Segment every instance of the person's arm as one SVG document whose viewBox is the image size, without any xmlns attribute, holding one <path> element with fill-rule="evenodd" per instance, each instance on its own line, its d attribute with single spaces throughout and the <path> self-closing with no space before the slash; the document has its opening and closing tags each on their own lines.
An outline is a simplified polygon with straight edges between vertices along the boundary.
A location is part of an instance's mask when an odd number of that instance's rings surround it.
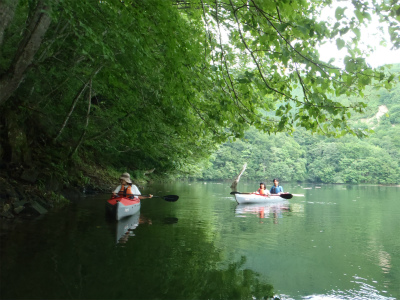
<svg viewBox="0 0 400 300">
<path fill-rule="evenodd" d="M 116 196 L 118 194 L 121 189 L 121 185 L 120 185 L 114 190 L 113 195 Z"/>
<path fill-rule="evenodd" d="M 283 193 L 284 191 L 283 192 L 283 188 L 284 187 L 280 186 L 280 192 Z"/>
<path fill-rule="evenodd" d="M 151 198 L 154 196 L 150 194 L 151 195 L 146 196 L 142 196 L 140 191 L 139 190 L 136 185 L 132 184 L 131 189 L 132 193 L 138 197 L 140 199 L 146 199 Z"/>
</svg>

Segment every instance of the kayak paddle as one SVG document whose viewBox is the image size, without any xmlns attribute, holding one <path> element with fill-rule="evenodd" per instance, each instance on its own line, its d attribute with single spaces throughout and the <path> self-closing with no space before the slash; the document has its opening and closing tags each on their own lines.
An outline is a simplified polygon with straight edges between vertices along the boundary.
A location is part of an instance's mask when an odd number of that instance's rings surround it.
<svg viewBox="0 0 400 300">
<path fill-rule="evenodd" d="M 282 193 L 284 194 L 279 194 L 279 196 L 285 199 L 290 199 L 294 196 L 292 194 L 288 193 Z"/>
<path fill-rule="evenodd" d="M 179 196 L 175 195 L 158 196 L 153 195 L 152 198 L 162 198 L 166 201 L 171 202 L 176 202 L 179 198 Z M 150 196 L 148 195 L 136 195 L 139 196 Z"/>
<path fill-rule="evenodd" d="M 251 193 L 243 193 L 235 191 L 233 191 L 229 194 L 233 195 L 236 194 L 253 194 Z"/>
<path fill-rule="evenodd" d="M 179 196 L 175 195 L 158 196 L 153 195 L 152 198 L 162 198 L 166 201 L 171 202 L 176 202 L 179 198 Z M 138 194 L 136 195 L 136 194 L 132 196 L 142 196 L 147 197 L 150 195 L 140 195 Z"/>
<path fill-rule="evenodd" d="M 278 194 L 280 195 L 274 194 L 271 195 L 281 196 L 279 197 L 286 199 L 290 199 L 294 196 L 301 196 L 301 195 L 297 194 L 293 194 L 295 195 L 288 193 L 284 193 L 282 194 Z M 231 195 L 238 194 L 254 194 L 252 193 L 243 193 L 234 191 L 230 193 Z M 305 195 L 302 195 L 302 197 L 303 196 Z"/>
</svg>

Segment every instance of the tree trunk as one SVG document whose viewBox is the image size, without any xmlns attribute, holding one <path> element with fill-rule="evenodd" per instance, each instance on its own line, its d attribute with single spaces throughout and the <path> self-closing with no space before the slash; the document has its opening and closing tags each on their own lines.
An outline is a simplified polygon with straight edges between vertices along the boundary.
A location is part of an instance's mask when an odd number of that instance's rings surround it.
<svg viewBox="0 0 400 300">
<path fill-rule="evenodd" d="M 23 39 L 20 43 L 13 60 L 9 68 L 0 78 L 0 105 L 3 105 L 17 89 L 24 78 L 27 70 L 33 62 L 34 57 L 42 43 L 43 38 L 51 23 L 50 11 L 50 7 L 44 4 L 44 1 L 39 1 L 25 31 L 25 35 Z"/>
<path fill-rule="evenodd" d="M 4 36 L 4 32 L 13 19 L 14 18 L 15 10 L 17 6 L 18 2 L 18 0 L 0 0 L 0 50 L 1 48 Z"/>
<path fill-rule="evenodd" d="M 247 166 L 247 164 L 246 162 L 243 166 L 241 171 L 237 176 L 233 182 L 230 187 L 232 191 L 237 191 L 237 185 L 239 181 L 241 176 L 244 172 Z"/>
<path fill-rule="evenodd" d="M 144 174 L 145 175 L 153 173 L 155 170 L 155 168 L 153 168 L 153 169 L 145 171 Z"/>
<path fill-rule="evenodd" d="M 23 164 L 30 165 L 32 161 L 32 157 L 31 152 L 29 145 L 25 128 L 19 121 L 16 112 L 7 111 L 6 115 L 6 128 L 8 136 L 8 144 L 10 148 L 10 161 L 12 164 L 19 165 Z"/>
</svg>

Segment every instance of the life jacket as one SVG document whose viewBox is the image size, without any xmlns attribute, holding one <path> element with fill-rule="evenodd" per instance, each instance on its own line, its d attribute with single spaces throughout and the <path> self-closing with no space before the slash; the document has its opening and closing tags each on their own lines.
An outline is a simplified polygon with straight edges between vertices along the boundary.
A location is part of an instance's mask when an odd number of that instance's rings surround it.
<svg viewBox="0 0 400 300">
<path fill-rule="evenodd" d="M 257 190 L 257 194 L 258 193 L 262 195 L 265 195 L 265 190 L 260 188 Z"/>
<path fill-rule="evenodd" d="M 278 194 L 279 193 L 281 189 L 280 190 L 280 186 L 273 186 L 271 189 L 271 193 L 274 194 Z"/>
<path fill-rule="evenodd" d="M 121 185 L 121 189 L 118 193 L 119 196 L 122 197 L 128 198 L 133 200 L 134 196 L 131 190 L 131 186 L 129 184 L 127 188 L 125 188 L 125 187 Z"/>
</svg>

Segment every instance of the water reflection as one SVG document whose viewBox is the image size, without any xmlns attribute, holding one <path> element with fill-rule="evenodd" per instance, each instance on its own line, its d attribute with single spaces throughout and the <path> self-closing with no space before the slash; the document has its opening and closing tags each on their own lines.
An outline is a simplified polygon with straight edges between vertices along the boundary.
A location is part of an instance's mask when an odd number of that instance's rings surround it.
<svg viewBox="0 0 400 300">
<path fill-rule="evenodd" d="M 116 243 L 125 244 L 130 238 L 135 236 L 134 230 L 141 224 L 145 224 L 152 225 L 153 223 L 151 219 L 147 218 L 139 212 L 135 214 L 121 219 L 116 223 Z M 178 223 L 178 218 L 174 217 L 163 217 L 162 223 L 167 225 L 174 224 Z"/>
<path fill-rule="evenodd" d="M 178 218 L 174 217 L 166 217 L 163 219 L 163 223 L 166 224 L 174 224 L 178 223 Z"/>
<path fill-rule="evenodd" d="M 139 224 L 140 212 L 140 211 L 132 215 L 121 219 L 117 222 L 116 229 L 116 243 L 126 243 L 130 237 L 136 236 L 133 232 L 134 228 L 135 230 Z"/>
<path fill-rule="evenodd" d="M 396 300 L 396 298 L 390 296 L 382 295 L 381 293 L 387 294 L 387 291 L 380 291 L 376 289 L 373 285 L 367 283 L 368 279 L 357 276 L 353 276 L 354 280 L 350 281 L 357 285 L 357 288 L 345 290 L 334 290 L 324 295 L 311 295 L 302 297 L 302 299 L 311 300 L 350 300 L 354 299 L 361 300 Z M 293 299 L 284 295 L 279 295 L 280 300 L 286 300 Z"/>
<path fill-rule="evenodd" d="M 398 202 L 398 189 L 355 187 L 344 190 L 336 186 L 324 186 L 320 189 L 304 190 L 286 187 L 294 193 L 307 193 L 307 198 L 293 198 L 285 202 L 262 204 L 236 204 L 229 195 L 229 187 L 217 184 L 173 183 L 161 188 L 151 188 L 159 194 L 178 194 L 182 197 L 174 205 L 155 199 L 144 200 L 139 219 L 107 220 L 104 215 L 104 206 L 99 197 L 87 198 L 57 212 L 51 212 L 39 220 L 18 226 L 9 235 L 4 233 L 0 223 L 0 299 L 161 299 L 263 299 L 275 295 L 282 300 L 322 299 L 339 300 L 385 300 L 400 299 L 399 285 L 400 243 L 398 236 L 400 209 Z M 134 284 L 128 286 L 122 278 L 132 278 Z"/>
<path fill-rule="evenodd" d="M 276 223 L 277 219 L 283 217 L 283 212 L 289 212 L 290 210 L 289 201 L 277 201 L 279 202 L 258 203 L 254 203 L 238 204 L 235 209 L 235 215 L 238 217 L 246 217 L 252 215 L 257 215 L 261 219 L 269 218 L 273 218 Z"/>
</svg>

